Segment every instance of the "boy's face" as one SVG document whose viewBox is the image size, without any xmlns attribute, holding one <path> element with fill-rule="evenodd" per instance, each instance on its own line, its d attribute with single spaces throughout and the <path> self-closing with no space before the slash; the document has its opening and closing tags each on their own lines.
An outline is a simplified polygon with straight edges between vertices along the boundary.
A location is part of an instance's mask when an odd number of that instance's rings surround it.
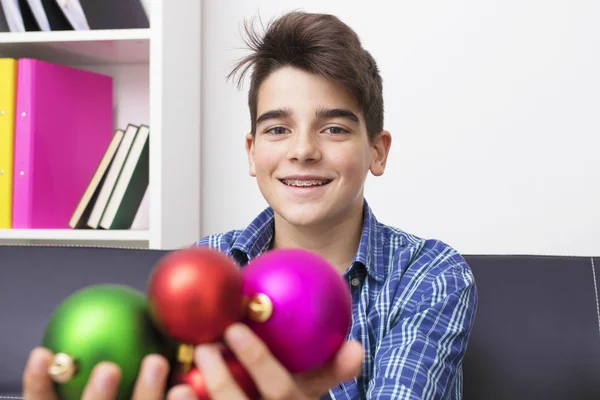
<svg viewBox="0 0 600 400">
<path fill-rule="evenodd" d="M 256 177 L 261 193 L 278 216 L 294 226 L 325 226 L 342 221 L 351 214 L 362 212 L 364 182 L 369 171 L 375 175 L 383 174 L 391 139 L 387 131 L 380 133 L 374 143 L 369 143 L 364 118 L 355 101 L 342 87 L 334 84 L 322 77 L 290 67 L 283 67 L 272 73 L 259 87 L 257 103 L 257 120 L 255 136 L 248 134 L 246 141 L 251 176 Z"/>
</svg>

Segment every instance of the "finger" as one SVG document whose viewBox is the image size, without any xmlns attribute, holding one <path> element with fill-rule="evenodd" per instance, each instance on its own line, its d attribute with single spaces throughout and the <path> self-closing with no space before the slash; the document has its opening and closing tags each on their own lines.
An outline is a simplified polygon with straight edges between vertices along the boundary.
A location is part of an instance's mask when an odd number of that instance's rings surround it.
<svg viewBox="0 0 600 400">
<path fill-rule="evenodd" d="M 213 345 L 201 345 L 195 349 L 195 361 L 197 366 L 200 370 L 204 379 L 206 388 L 212 400 L 226 399 L 237 400 L 247 400 L 247 398 L 242 390 L 237 384 L 231 374 L 225 362 L 218 349 Z"/>
<path fill-rule="evenodd" d="M 236 357 L 244 367 L 248 373 L 253 379 L 258 389 L 265 399 L 300 399 L 301 393 L 291 375 L 285 368 L 272 354 L 266 345 L 246 325 L 239 323 L 231 325 L 225 332 L 225 340 L 228 345 L 233 351 Z"/>
<path fill-rule="evenodd" d="M 119 368 L 116 364 L 108 362 L 100 362 L 93 369 L 89 380 L 85 387 L 81 400 L 113 400 L 116 396 L 121 376 L 121 372 Z"/>
<path fill-rule="evenodd" d="M 36 347 L 31 352 L 27 363 L 25 369 L 23 377 L 23 397 L 27 400 L 56 400 L 59 398 L 54 391 L 53 382 L 48 373 L 49 366 L 52 362 L 53 354 L 49 349 L 42 347 Z"/>
<path fill-rule="evenodd" d="M 196 396 L 192 389 L 187 385 L 183 384 L 179 384 L 170 389 L 168 393 L 167 400 L 197 400 Z"/>
<path fill-rule="evenodd" d="M 140 369 L 140 372 L 135 384 L 132 400 L 159 400 L 163 399 L 169 370 L 169 364 L 165 358 L 156 354 L 150 354 L 143 359 Z"/>
<path fill-rule="evenodd" d="M 295 376 L 297 384 L 308 397 L 319 395 L 336 386 L 340 383 L 350 380 L 360 375 L 365 355 L 363 346 L 357 341 L 351 340 L 343 343 L 343 344 L 332 360 L 325 366 L 316 370 L 301 374 Z"/>
</svg>

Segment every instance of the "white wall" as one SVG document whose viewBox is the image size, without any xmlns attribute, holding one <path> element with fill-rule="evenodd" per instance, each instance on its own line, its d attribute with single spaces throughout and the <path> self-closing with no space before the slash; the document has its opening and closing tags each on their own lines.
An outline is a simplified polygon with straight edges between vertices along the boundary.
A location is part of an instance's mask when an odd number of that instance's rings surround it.
<svg viewBox="0 0 600 400">
<path fill-rule="evenodd" d="M 294 1 L 206 0 L 203 7 L 202 122 L 203 191 L 202 234 L 244 227 L 266 205 L 248 171 L 243 139 L 250 126 L 246 98 L 247 84 L 239 92 L 234 83 L 224 81 L 232 63 L 243 54 L 239 28 L 244 19 L 260 13 L 264 21 L 292 9 L 335 13 L 357 31 L 378 62 L 385 83 L 385 127 L 392 132 L 393 141 L 388 169 L 382 177 L 369 176 L 365 193 L 379 220 L 421 236 L 443 239 L 464 253 L 600 255 L 600 22 L 600 1 L 537 0 L 407 1 Z"/>
</svg>

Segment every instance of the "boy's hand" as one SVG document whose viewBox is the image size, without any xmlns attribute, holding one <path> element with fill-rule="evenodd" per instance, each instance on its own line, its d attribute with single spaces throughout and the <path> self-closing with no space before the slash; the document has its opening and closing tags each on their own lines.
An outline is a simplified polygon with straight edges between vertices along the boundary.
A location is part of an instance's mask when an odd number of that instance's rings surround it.
<svg viewBox="0 0 600 400">
<path fill-rule="evenodd" d="M 23 376 L 23 396 L 25 400 L 59 400 L 53 388 L 53 383 L 47 371 L 53 356 L 50 350 L 39 346 L 31 352 Z M 145 357 L 140 370 L 140 375 L 136 382 L 132 400 L 163 400 L 169 368 L 168 361 L 161 356 L 154 354 Z M 115 400 L 116 394 L 121 376 L 120 369 L 114 363 L 100 362 L 94 369 L 82 395 L 82 400 Z M 194 394 L 188 386 L 180 386 L 169 391 L 168 398 L 173 400 L 194 398 Z"/>
<path fill-rule="evenodd" d="M 324 394 L 331 388 L 360 374 L 364 352 L 362 346 L 356 342 L 346 342 L 331 363 L 321 369 L 306 374 L 290 375 L 285 369 L 271 354 L 263 342 L 248 328 L 242 324 L 235 324 L 226 331 L 226 341 L 236 356 L 251 376 L 265 400 L 274 398 L 281 399 L 306 399 L 317 398 Z M 207 387 L 213 400 L 226 399 L 245 399 L 244 394 L 231 377 L 227 368 L 215 346 L 200 346 L 196 352 L 196 361 L 204 376 Z M 38 347 L 31 352 L 23 377 L 23 395 L 25 400 L 59 400 L 53 389 L 53 383 L 47 371 L 52 359 L 52 352 L 42 347 Z M 167 361 L 159 355 L 151 355 L 144 358 L 134 390 L 132 400 L 162 400 L 169 369 Z M 112 363 L 103 362 L 98 364 L 94 369 L 82 396 L 82 400 L 114 400 L 120 379 L 120 369 Z M 194 394 L 187 385 L 178 385 L 167 392 L 167 400 L 194 399 Z"/>
<path fill-rule="evenodd" d="M 360 374 L 365 351 L 357 341 L 345 342 L 333 360 L 326 366 L 316 371 L 304 374 L 292 375 L 275 359 L 266 346 L 248 327 L 242 324 L 234 324 L 228 328 L 225 334 L 225 341 L 240 362 L 253 379 L 257 388 L 265 400 L 274 399 L 288 399 L 301 400 L 318 398 L 324 394 L 331 388 L 342 382 L 352 379 Z M 238 400 L 246 399 L 246 396 L 231 376 L 223 359 L 215 346 L 198 346 L 195 353 L 195 362 L 202 372 L 206 386 L 213 400 L 229 399 Z"/>
</svg>

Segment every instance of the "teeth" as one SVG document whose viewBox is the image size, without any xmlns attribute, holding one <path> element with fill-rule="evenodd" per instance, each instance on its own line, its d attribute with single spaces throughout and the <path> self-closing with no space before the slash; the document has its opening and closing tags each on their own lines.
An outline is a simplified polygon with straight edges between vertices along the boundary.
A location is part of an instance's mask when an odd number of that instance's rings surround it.
<svg viewBox="0 0 600 400">
<path fill-rule="evenodd" d="M 285 179 L 281 181 L 286 185 L 291 186 L 307 187 L 310 186 L 320 186 L 330 182 L 330 180 L 289 180 Z"/>
</svg>

